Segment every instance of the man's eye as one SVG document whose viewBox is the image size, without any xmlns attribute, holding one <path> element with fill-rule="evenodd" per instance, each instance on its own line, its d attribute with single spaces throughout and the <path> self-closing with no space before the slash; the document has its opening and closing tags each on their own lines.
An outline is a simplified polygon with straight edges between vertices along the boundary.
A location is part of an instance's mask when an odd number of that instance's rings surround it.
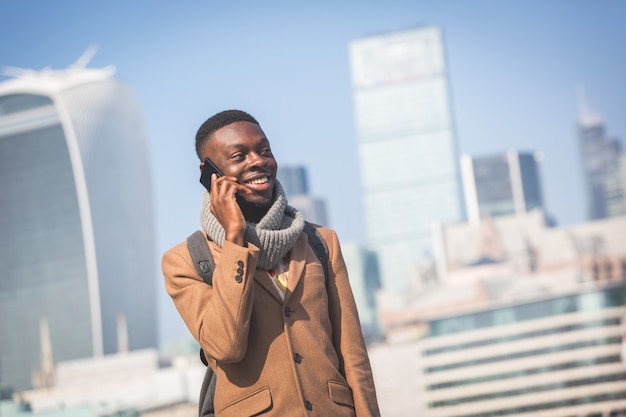
<svg viewBox="0 0 626 417">
<path fill-rule="evenodd" d="M 232 160 L 239 160 L 243 158 L 243 154 L 241 153 L 237 153 L 230 156 L 231 161 Z"/>
<path fill-rule="evenodd" d="M 269 148 L 265 148 L 261 150 L 261 154 L 264 155 L 271 155 L 272 153 L 271 149 Z"/>
</svg>

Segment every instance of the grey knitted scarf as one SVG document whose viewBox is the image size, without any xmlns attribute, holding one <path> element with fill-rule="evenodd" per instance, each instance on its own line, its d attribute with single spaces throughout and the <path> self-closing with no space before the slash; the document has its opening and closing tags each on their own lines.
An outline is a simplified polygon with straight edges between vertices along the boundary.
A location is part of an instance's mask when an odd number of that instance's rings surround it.
<svg viewBox="0 0 626 417">
<path fill-rule="evenodd" d="M 247 222 L 244 237 L 246 242 L 252 243 L 260 249 L 259 257 L 256 268 L 269 270 L 290 251 L 304 227 L 304 216 L 294 208 L 288 205 L 284 191 L 280 183 L 276 180 L 274 193 L 275 197 L 272 205 L 264 217 L 260 220 L 258 224 Z M 200 223 L 210 239 L 222 247 L 225 237 L 225 232 L 223 227 L 210 211 L 210 193 L 205 190 L 200 213 Z"/>
</svg>

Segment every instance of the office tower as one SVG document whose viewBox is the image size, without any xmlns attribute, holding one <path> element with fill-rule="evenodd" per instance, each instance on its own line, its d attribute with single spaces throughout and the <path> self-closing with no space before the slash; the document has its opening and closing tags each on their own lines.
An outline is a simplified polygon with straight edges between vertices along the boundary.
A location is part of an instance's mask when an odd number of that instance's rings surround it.
<svg viewBox="0 0 626 417">
<path fill-rule="evenodd" d="M 621 144 L 618 140 L 609 138 L 605 131 L 605 126 L 601 119 L 595 115 L 588 109 L 584 95 L 584 91 L 579 89 L 579 101 L 580 113 L 578 125 L 578 137 L 585 191 L 587 214 L 589 220 L 599 219 L 619 215 L 626 214 L 626 201 L 624 197 L 624 190 L 626 186 L 624 179 Z"/>
<path fill-rule="evenodd" d="M 463 155 L 461 159 L 461 168 L 468 221 L 477 222 L 486 215 L 491 217 L 524 213 L 537 208 L 543 208 L 543 202 L 539 170 L 540 154 L 524 152 L 510 151 L 506 153 L 472 158 L 468 155 Z"/>
<path fill-rule="evenodd" d="M 442 30 L 437 27 L 426 27 L 357 39 L 350 43 L 350 54 L 357 134 L 365 208 L 367 241 L 379 254 L 383 289 L 404 292 L 419 280 L 415 272 L 421 259 L 432 257 L 430 229 L 433 222 L 451 222 L 463 219 L 462 193 L 458 163 L 458 155 L 450 101 Z"/>
<path fill-rule="evenodd" d="M 128 334 L 127 346 L 132 350 L 157 346 L 156 286 L 158 281 L 149 154 L 140 110 L 132 89 L 113 77 L 114 69 L 86 69 L 83 58 L 76 65 L 61 71 L 12 70 L 14 77 L 0 84 L 0 284 L 0 384 L 20 391 L 31 387 L 31 374 L 41 370 L 40 347 L 39 320 L 47 322 L 50 351 L 46 356 L 62 361 L 98 356 L 115 352 L 117 348 L 117 319 L 121 315 L 125 316 Z"/>
<path fill-rule="evenodd" d="M 326 210 L 326 205 L 324 200 L 315 197 L 309 193 L 309 189 L 306 168 L 298 165 L 294 166 L 284 166 L 280 165 L 277 176 L 287 196 L 289 204 L 301 212 L 307 221 L 320 225 L 329 226 Z"/>
</svg>

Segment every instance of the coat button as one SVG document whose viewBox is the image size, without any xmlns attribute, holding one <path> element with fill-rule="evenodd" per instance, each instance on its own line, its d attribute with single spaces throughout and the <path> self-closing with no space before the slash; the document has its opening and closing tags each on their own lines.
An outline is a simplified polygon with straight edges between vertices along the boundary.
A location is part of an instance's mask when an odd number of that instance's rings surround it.
<svg viewBox="0 0 626 417">
<path fill-rule="evenodd" d="M 298 353 L 294 354 L 293 356 L 296 363 L 301 363 L 302 361 L 302 356 Z"/>
<path fill-rule="evenodd" d="M 237 270 L 237 273 L 240 275 L 242 275 L 244 272 L 243 268 L 239 267 Z"/>
<path fill-rule="evenodd" d="M 235 276 L 235 280 L 237 283 L 241 283 L 242 281 L 242 275 L 239 274 Z"/>
<path fill-rule="evenodd" d="M 240 268 L 244 266 L 244 264 L 242 260 L 238 260 L 237 264 Z"/>
<path fill-rule="evenodd" d="M 284 312 L 285 316 L 289 317 L 292 313 L 292 310 L 288 307 L 287 306 L 284 310 Z"/>
<path fill-rule="evenodd" d="M 311 402 L 307 400 L 304 404 L 306 409 L 310 411 L 312 410 L 313 406 Z"/>
</svg>

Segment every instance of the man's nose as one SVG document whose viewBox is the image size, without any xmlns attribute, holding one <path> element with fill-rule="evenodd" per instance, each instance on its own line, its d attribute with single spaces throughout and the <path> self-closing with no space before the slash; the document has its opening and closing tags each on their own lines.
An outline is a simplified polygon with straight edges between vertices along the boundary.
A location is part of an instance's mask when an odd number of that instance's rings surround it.
<svg viewBox="0 0 626 417">
<path fill-rule="evenodd" d="M 268 165 L 266 158 L 256 153 L 251 153 L 250 156 L 250 165 L 254 167 L 264 167 Z"/>
</svg>

